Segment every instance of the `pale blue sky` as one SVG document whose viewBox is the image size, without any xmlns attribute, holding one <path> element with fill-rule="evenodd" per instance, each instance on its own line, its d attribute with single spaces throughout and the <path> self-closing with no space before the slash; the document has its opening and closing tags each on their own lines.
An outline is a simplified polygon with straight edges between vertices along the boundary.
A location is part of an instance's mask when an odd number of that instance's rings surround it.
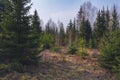
<svg viewBox="0 0 120 80">
<path fill-rule="evenodd" d="M 108 5 L 111 9 L 111 6 L 115 4 L 119 7 L 120 7 L 120 0 L 32 0 L 33 4 L 31 11 L 32 14 L 35 9 L 37 10 L 40 17 L 44 22 L 45 23 L 51 18 L 56 22 L 59 20 L 63 22 L 64 22 L 65 26 L 69 21 L 69 20 L 74 18 L 75 16 L 76 18 L 76 15 L 79 9 L 81 4 L 82 4 L 86 1 L 91 1 L 92 4 L 98 8 L 102 8 L 103 6 L 107 7 Z"/>
</svg>

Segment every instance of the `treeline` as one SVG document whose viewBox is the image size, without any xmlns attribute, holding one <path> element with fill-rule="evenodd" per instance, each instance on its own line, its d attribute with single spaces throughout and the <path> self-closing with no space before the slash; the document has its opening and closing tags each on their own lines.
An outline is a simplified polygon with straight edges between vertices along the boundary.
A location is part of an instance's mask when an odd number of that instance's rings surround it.
<svg viewBox="0 0 120 80">
<path fill-rule="evenodd" d="M 103 7 L 103 9 L 97 11 L 97 9 L 89 2 L 84 3 L 80 8 L 78 12 L 77 16 L 74 20 L 70 20 L 70 21 L 67 26 L 64 26 L 62 22 L 59 21 L 58 24 L 54 23 L 51 18 L 44 27 L 42 24 L 42 21 L 41 21 L 37 12 L 37 10 L 35 10 L 34 15 L 30 15 L 29 13 L 29 9 L 30 9 L 32 4 L 31 4 L 30 0 L 1 0 L 1 4 L 5 4 L 0 7 L 0 65 L 3 66 L 2 69 L 6 67 L 12 69 L 20 70 L 20 72 L 24 65 L 35 65 L 39 62 L 39 58 L 38 55 L 41 50 L 55 48 L 65 47 L 69 47 L 70 49 L 69 51 L 72 53 L 76 53 L 77 49 L 80 49 L 77 51 L 84 53 L 83 50 L 85 48 L 100 48 L 103 54 L 102 54 L 100 59 L 102 66 L 103 64 L 105 65 L 103 66 L 108 67 L 108 65 L 114 65 L 114 66 L 119 65 L 120 61 L 119 57 L 117 59 L 115 54 L 114 59 L 111 58 L 113 54 L 118 53 L 119 53 L 120 48 L 119 46 L 120 44 L 118 39 L 119 39 L 120 26 L 119 23 L 119 17 L 116 6 L 115 4 L 112 10 Z M 114 51 L 111 51 L 111 55 L 104 56 L 108 53 L 106 50 L 114 50 L 110 48 L 115 48 Z M 111 63 L 108 62 L 112 60 L 119 60 L 118 61 L 118 63 L 115 62 Z M 118 38 L 113 34 L 117 34 Z M 114 38 L 116 43 L 114 46 Z M 110 63 L 106 66 L 105 64 Z M 118 57 L 120 54 L 117 54 Z M 110 67 L 110 69 L 112 68 L 114 67 Z M 110 57 L 109 58 L 109 59 L 106 58 Z"/>
<path fill-rule="evenodd" d="M 119 12 L 118 14 L 116 6 L 115 4 L 111 10 L 110 11 L 107 7 L 105 10 L 104 6 L 102 10 L 97 10 L 90 2 L 86 2 L 88 3 L 85 3 L 81 6 L 76 18 L 73 19 L 75 20 L 70 20 L 67 26 L 64 26 L 62 22 L 59 21 L 58 24 L 55 23 L 50 19 L 46 25 L 45 26 L 45 30 L 44 28 L 43 33 L 44 35 L 51 34 L 51 41 L 52 39 L 51 44 L 49 41 L 44 42 L 46 43 L 48 42 L 49 44 L 49 45 L 47 44 L 49 47 L 58 46 L 58 47 L 65 46 L 70 47 L 68 46 L 74 45 L 78 45 L 79 47 L 79 44 L 78 44 L 81 39 L 84 40 L 84 46 L 88 48 L 98 48 L 100 43 L 102 42 L 103 37 L 112 31 L 116 31 L 114 30 L 119 29 Z M 96 16 L 96 18 L 93 17 Z M 43 41 L 45 41 L 44 39 Z M 94 16 L 91 16 L 92 15 Z"/>
</svg>

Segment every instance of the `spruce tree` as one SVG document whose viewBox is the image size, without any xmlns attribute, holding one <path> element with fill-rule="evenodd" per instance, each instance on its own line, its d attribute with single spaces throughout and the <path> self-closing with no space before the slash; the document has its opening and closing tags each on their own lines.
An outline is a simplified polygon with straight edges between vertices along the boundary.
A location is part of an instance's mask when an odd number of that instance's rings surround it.
<svg viewBox="0 0 120 80">
<path fill-rule="evenodd" d="M 32 18 L 32 27 L 35 32 L 36 30 L 36 33 L 40 34 L 42 31 L 41 22 L 37 12 L 37 9 L 36 11 L 35 9 L 34 14 Z"/>
<path fill-rule="evenodd" d="M 67 34 L 66 33 L 68 45 L 69 46 L 73 45 L 72 44 L 72 36 L 73 32 L 72 34 L 73 30 L 73 24 L 71 19 L 67 27 L 67 32 L 66 30 Z"/>
<path fill-rule="evenodd" d="M 97 46 L 98 44 L 98 43 L 102 41 L 102 39 L 105 34 L 107 30 L 106 21 L 106 17 L 104 7 L 103 10 L 100 11 L 100 9 L 97 15 L 96 21 L 94 29 L 94 36 L 96 44 Z"/>
<path fill-rule="evenodd" d="M 111 30 L 113 31 L 119 28 L 119 23 L 117 10 L 115 4 L 112 12 L 112 25 Z"/>
<path fill-rule="evenodd" d="M 112 31 L 107 38 L 107 40 L 105 36 L 103 39 L 103 41 L 101 45 L 100 46 L 100 50 L 101 54 L 99 56 L 99 61 L 101 66 L 105 68 L 111 70 L 109 71 L 113 71 L 120 72 L 120 29 L 114 31 Z"/>
<path fill-rule="evenodd" d="M 36 47 L 32 46 L 36 44 L 36 39 L 34 40 L 31 38 L 33 37 L 31 33 L 30 20 L 30 16 L 28 14 L 29 10 L 31 6 L 30 0 L 10 0 L 9 3 L 9 5 L 5 5 L 6 7 L 3 20 L 1 24 L 2 28 L 2 36 L 0 36 L 1 41 L 0 42 L 1 46 L 0 44 L 0 59 L 1 63 L 6 64 L 12 64 L 17 63 L 23 65 L 30 65 L 35 64 L 39 61 L 38 60 L 37 54 Z M 33 42 L 32 44 L 31 46 L 31 42 Z"/>
<path fill-rule="evenodd" d="M 101 36 L 103 37 L 105 33 L 107 30 L 106 21 L 106 17 L 104 8 L 103 6 L 103 10 L 101 12 L 101 33 L 102 31 Z"/>
<path fill-rule="evenodd" d="M 80 25 L 80 37 L 83 39 L 85 39 L 86 33 L 85 34 L 86 30 L 85 21 L 85 17 L 83 17 Z"/>
<path fill-rule="evenodd" d="M 84 16 L 84 14 L 83 7 L 81 5 L 79 12 L 78 10 L 77 19 L 77 24 L 79 27 Z"/>
<path fill-rule="evenodd" d="M 31 35 L 31 45 L 33 45 L 33 49 L 34 48 L 38 49 L 35 51 L 39 51 L 40 49 L 41 43 L 40 45 L 40 40 L 42 33 L 42 28 L 40 19 L 38 15 L 37 10 L 36 11 L 35 9 L 34 14 L 32 17 L 32 22 L 30 31 Z M 34 41 L 35 41 L 35 42 L 34 43 Z"/>
<path fill-rule="evenodd" d="M 73 24 L 73 35 L 74 43 L 77 44 L 79 36 L 79 29 L 77 25 L 77 21 L 78 20 L 74 19 Z"/>
<path fill-rule="evenodd" d="M 110 31 L 110 13 L 108 7 L 106 13 L 105 19 L 106 17 L 106 23 L 107 31 Z"/>
<path fill-rule="evenodd" d="M 77 42 L 77 36 L 78 36 L 76 28 L 76 22 L 75 18 L 73 22 L 72 35 L 72 40 L 74 44 Z"/>
<path fill-rule="evenodd" d="M 84 17 L 81 23 L 80 30 L 80 34 L 81 38 L 85 40 L 85 44 L 87 48 L 88 47 L 90 39 L 91 39 L 92 31 L 91 26 L 89 20 L 85 20 L 85 19 Z"/>
<path fill-rule="evenodd" d="M 63 23 L 60 23 L 59 27 L 60 25 L 60 30 L 59 35 L 60 45 L 63 46 L 65 45 L 65 32 Z"/>
<path fill-rule="evenodd" d="M 85 38 L 87 47 L 89 47 L 89 45 L 92 35 L 92 31 L 91 26 L 89 20 L 86 20 L 86 26 L 85 24 L 86 28 L 86 32 L 85 30 L 86 36 Z"/>
</svg>

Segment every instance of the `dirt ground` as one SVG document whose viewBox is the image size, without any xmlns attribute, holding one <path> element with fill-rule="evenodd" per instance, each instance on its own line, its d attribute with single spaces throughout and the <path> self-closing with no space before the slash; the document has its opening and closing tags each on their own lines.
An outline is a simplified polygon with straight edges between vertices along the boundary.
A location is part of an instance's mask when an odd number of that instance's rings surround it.
<svg viewBox="0 0 120 80">
<path fill-rule="evenodd" d="M 29 67 L 25 73 L 17 73 L 15 72 L 11 73 L 4 77 L 0 78 L 0 80 L 115 80 L 112 74 L 108 71 L 100 67 L 98 63 L 98 59 L 97 58 L 99 53 L 98 50 L 94 49 L 91 50 L 87 49 L 86 49 L 89 54 L 88 58 L 84 59 L 81 59 L 79 56 L 66 54 L 66 51 L 64 49 L 60 52 L 62 53 L 58 53 L 48 50 L 46 50 L 40 53 L 41 59 L 40 63 L 38 67 L 32 67 L 34 66 Z"/>
</svg>

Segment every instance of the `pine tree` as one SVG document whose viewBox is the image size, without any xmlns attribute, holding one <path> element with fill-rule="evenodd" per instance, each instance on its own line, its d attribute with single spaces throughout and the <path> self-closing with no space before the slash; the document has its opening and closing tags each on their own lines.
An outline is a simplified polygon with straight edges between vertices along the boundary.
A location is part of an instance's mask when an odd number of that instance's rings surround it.
<svg viewBox="0 0 120 80">
<path fill-rule="evenodd" d="M 38 60 L 37 54 L 36 47 L 34 48 L 35 43 L 36 45 L 36 38 L 34 41 L 32 38 L 30 24 L 30 16 L 28 14 L 29 10 L 31 6 L 30 0 L 10 0 L 9 3 L 9 5 L 5 5 L 6 7 L 6 11 L 5 11 L 3 20 L 1 25 L 2 27 L 2 36 L 0 36 L 1 41 L 0 42 L 1 46 L 0 44 L 0 61 L 4 64 L 9 64 L 16 63 L 20 64 L 19 63 L 23 65 L 28 65 L 35 64 L 39 61 Z M 32 44 L 31 46 L 31 42 L 33 42 Z"/>
</svg>

